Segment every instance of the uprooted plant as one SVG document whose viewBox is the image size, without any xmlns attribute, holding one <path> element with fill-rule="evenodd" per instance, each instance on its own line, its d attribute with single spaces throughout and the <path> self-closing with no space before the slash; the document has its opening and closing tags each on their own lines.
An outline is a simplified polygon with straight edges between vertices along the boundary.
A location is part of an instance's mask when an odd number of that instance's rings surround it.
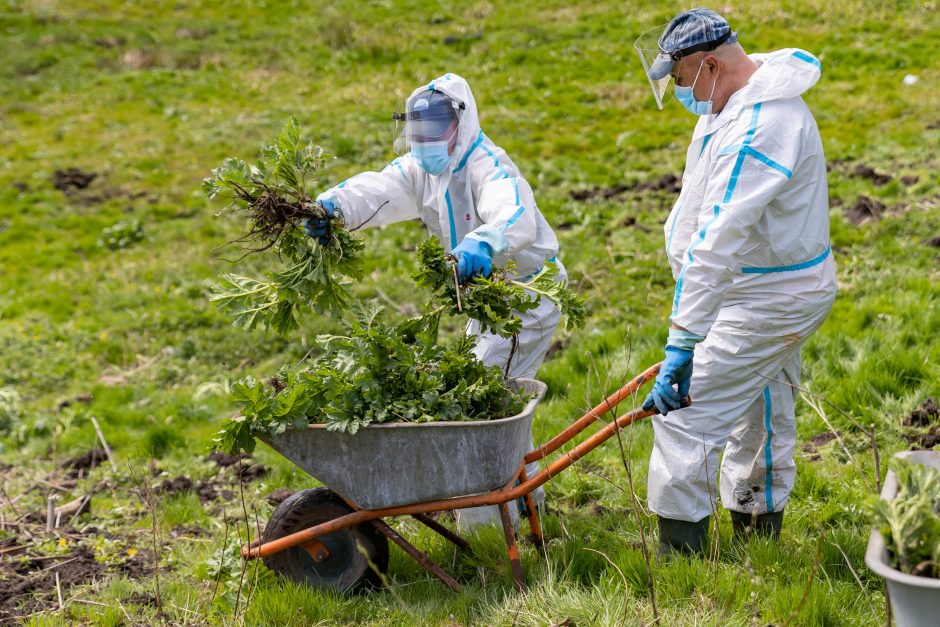
<svg viewBox="0 0 940 627">
<path fill-rule="evenodd" d="M 347 308 L 351 297 L 343 284 L 348 279 L 362 279 L 361 255 L 364 244 L 345 228 L 339 215 L 330 218 L 312 198 L 307 189 L 308 184 L 317 182 L 320 168 L 329 157 L 319 146 L 301 141 L 298 121 L 291 116 L 273 145 L 262 147 L 260 159 L 253 165 L 236 158 L 227 159 L 203 182 L 203 189 L 211 199 L 224 199 L 228 201 L 226 209 L 244 218 L 247 224 L 247 233 L 232 242 L 246 246 L 246 254 L 271 250 L 289 261 L 282 270 L 272 273 L 264 280 L 233 274 L 224 275 L 219 284 L 213 285 L 210 298 L 222 310 L 231 315 L 235 324 L 247 329 L 265 325 L 283 334 L 298 326 L 297 315 L 304 309 L 337 314 Z M 302 231 L 303 221 L 310 219 L 329 219 L 329 227 L 322 244 L 313 243 Z"/>
<path fill-rule="evenodd" d="M 528 311 L 538 306 L 538 300 L 525 292 L 529 291 L 551 300 L 560 311 L 563 325 L 569 329 L 583 326 L 586 313 L 583 300 L 571 291 L 564 283 L 556 281 L 558 269 L 554 262 L 548 260 L 542 269 L 527 279 L 513 279 L 514 266 L 511 262 L 505 266 L 494 268 L 489 278 L 475 277 L 461 285 L 457 282 L 454 270 L 455 259 L 446 253 L 437 238 L 430 238 L 419 246 L 417 254 L 419 268 L 413 276 L 418 284 L 431 290 L 438 305 L 446 306 L 451 314 L 463 313 L 472 319 L 479 321 L 483 330 L 507 337 L 517 334 L 521 329 L 521 319 L 513 313 Z"/>
</svg>

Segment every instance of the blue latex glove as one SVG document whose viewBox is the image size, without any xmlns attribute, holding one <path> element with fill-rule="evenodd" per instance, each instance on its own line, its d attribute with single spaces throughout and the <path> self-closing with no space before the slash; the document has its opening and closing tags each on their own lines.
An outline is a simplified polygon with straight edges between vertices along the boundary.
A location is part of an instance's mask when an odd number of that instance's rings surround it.
<svg viewBox="0 0 940 627">
<path fill-rule="evenodd" d="M 309 218 L 303 222 L 303 227 L 305 232 L 309 237 L 316 238 L 321 245 L 327 244 L 329 240 L 328 234 L 330 221 L 335 215 L 335 205 L 332 200 L 323 199 L 316 201 L 325 211 L 328 218 Z"/>
<path fill-rule="evenodd" d="M 665 355 L 660 372 L 656 379 L 654 387 L 645 400 L 642 407 L 645 410 L 657 409 L 661 415 L 665 415 L 670 411 L 679 409 L 681 405 L 681 399 L 689 394 L 692 372 L 693 350 L 684 349 L 666 345 L 665 350 Z M 677 386 L 677 390 L 673 388 L 673 384 Z"/>
<path fill-rule="evenodd" d="M 492 270 L 492 251 L 490 245 L 486 242 L 469 237 L 465 237 L 451 252 L 457 259 L 457 272 L 458 280 L 462 282 L 475 275 L 480 274 L 488 278 Z"/>
</svg>

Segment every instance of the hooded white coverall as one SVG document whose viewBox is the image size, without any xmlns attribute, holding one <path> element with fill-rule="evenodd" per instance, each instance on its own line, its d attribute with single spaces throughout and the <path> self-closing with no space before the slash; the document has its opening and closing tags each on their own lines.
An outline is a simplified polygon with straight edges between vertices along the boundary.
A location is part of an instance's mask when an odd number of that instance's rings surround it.
<svg viewBox="0 0 940 627">
<path fill-rule="evenodd" d="M 341 213 L 347 228 L 379 226 L 419 218 L 449 252 L 465 237 L 477 238 L 491 245 L 494 265 L 502 265 L 511 259 L 515 261 L 518 277 L 527 277 L 541 270 L 546 260 L 554 260 L 559 270 L 559 280 L 566 280 L 565 269 L 558 258 L 558 240 L 538 208 L 531 187 L 502 148 L 495 145 L 481 130 L 475 99 L 466 80 L 452 72 L 414 90 L 411 97 L 432 88 L 465 105 L 458 113 L 457 141 L 446 169 L 440 175 L 430 175 L 422 169 L 411 153 L 396 158 L 381 171 L 359 173 L 317 197 L 332 200 Z M 471 321 L 466 332 L 477 337 L 475 353 L 482 362 L 505 369 L 511 356 L 508 373 L 510 377 L 534 377 L 543 360 L 561 315 L 550 301 L 543 300 L 536 309 L 517 314 L 523 323 L 513 355 L 511 340 L 494 334 L 481 332 L 479 322 Z M 492 506 L 458 511 L 458 526 L 467 529 L 479 523 L 498 521 L 498 509 Z M 531 463 L 526 469 L 530 476 L 538 471 L 538 463 Z M 544 492 L 540 489 L 534 496 L 538 500 L 544 500 Z"/>
<path fill-rule="evenodd" d="M 724 508 L 746 513 L 782 511 L 794 484 L 795 386 L 799 384 L 801 345 L 825 320 L 837 292 L 834 263 L 830 247 L 826 162 L 817 126 L 801 95 L 820 79 L 820 61 L 802 50 L 788 49 L 750 56 L 760 65 L 745 87 L 734 93 L 720 113 L 699 118 L 688 153 L 680 194 L 665 224 L 666 247 L 676 284 L 671 321 L 706 339 L 695 348 L 691 386 L 692 406 L 653 418 L 654 444 L 649 466 L 648 491 L 650 509 L 664 518 L 696 522 L 712 513 L 721 450 L 720 495 Z"/>
</svg>

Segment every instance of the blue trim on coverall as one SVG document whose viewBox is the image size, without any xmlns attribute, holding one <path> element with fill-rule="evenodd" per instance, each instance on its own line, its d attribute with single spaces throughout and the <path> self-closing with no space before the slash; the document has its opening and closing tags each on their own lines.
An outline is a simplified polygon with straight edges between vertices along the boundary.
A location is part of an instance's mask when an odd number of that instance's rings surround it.
<svg viewBox="0 0 940 627">
<path fill-rule="evenodd" d="M 765 386 L 763 394 L 765 403 L 765 426 L 767 433 L 767 438 L 765 446 L 765 501 L 768 514 L 773 511 L 773 502 L 774 504 L 772 483 L 773 477 L 772 473 L 773 469 L 772 460 L 772 438 L 773 434 L 771 421 L 772 411 L 772 403 L 769 386 Z"/>
<path fill-rule="evenodd" d="M 464 155 L 456 168 L 454 169 L 453 174 L 455 174 L 462 169 L 466 165 L 469 158 L 475 149 L 481 145 L 484 139 L 484 134 L 482 130 L 481 130 L 477 138 Z"/>
<path fill-rule="evenodd" d="M 816 66 L 816 67 L 821 69 L 821 65 L 820 61 L 811 55 L 802 51 L 797 51 L 793 52 L 793 56 L 799 59 Z"/>
<path fill-rule="evenodd" d="M 457 243 L 455 229 L 455 221 L 454 219 L 452 205 L 450 197 L 449 190 L 446 190 L 444 196 L 448 211 L 450 230 L 451 250 L 457 246 Z"/>
<path fill-rule="evenodd" d="M 790 271 L 805 269 L 822 263 L 829 255 L 831 251 L 831 243 L 822 254 L 813 259 L 793 265 L 761 268 L 762 267 L 742 267 L 741 272 L 746 274 L 763 273 L 770 273 Z"/>
</svg>

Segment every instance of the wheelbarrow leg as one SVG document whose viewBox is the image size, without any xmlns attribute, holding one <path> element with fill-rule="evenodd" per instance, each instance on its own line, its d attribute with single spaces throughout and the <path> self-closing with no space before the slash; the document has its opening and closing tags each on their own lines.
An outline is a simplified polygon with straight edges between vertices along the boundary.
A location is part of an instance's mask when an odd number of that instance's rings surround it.
<svg viewBox="0 0 940 627">
<path fill-rule="evenodd" d="M 413 517 L 417 520 L 442 536 L 460 548 L 465 550 L 470 548 L 469 543 L 463 538 L 426 514 L 414 514 Z"/>
<path fill-rule="evenodd" d="M 544 539 L 537 511 L 531 491 L 524 496 L 525 505 L 529 513 L 529 523 L 531 534 L 531 542 L 541 549 L 544 545 Z M 520 483 L 527 481 L 527 477 L 524 465 L 519 476 Z"/>
<path fill-rule="evenodd" d="M 391 527 L 386 523 L 380 519 L 376 519 L 369 522 L 380 532 L 392 541 L 413 558 L 424 568 L 439 579 L 446 585 L 455 592 L 461 590 L 461 585 L 432 561 L 428 556 L 416 548 L 407 541 Z"/>
<path fill-rule="evenodd" d="M 525 590 L 525 585 L 521 563 L 512 523 L 507 504 L 505 502 L 498 505 L 499 509 L 503 528 L 508 549 L 508 553 L 517 590 L 521 592 Z"/>
</svg>

